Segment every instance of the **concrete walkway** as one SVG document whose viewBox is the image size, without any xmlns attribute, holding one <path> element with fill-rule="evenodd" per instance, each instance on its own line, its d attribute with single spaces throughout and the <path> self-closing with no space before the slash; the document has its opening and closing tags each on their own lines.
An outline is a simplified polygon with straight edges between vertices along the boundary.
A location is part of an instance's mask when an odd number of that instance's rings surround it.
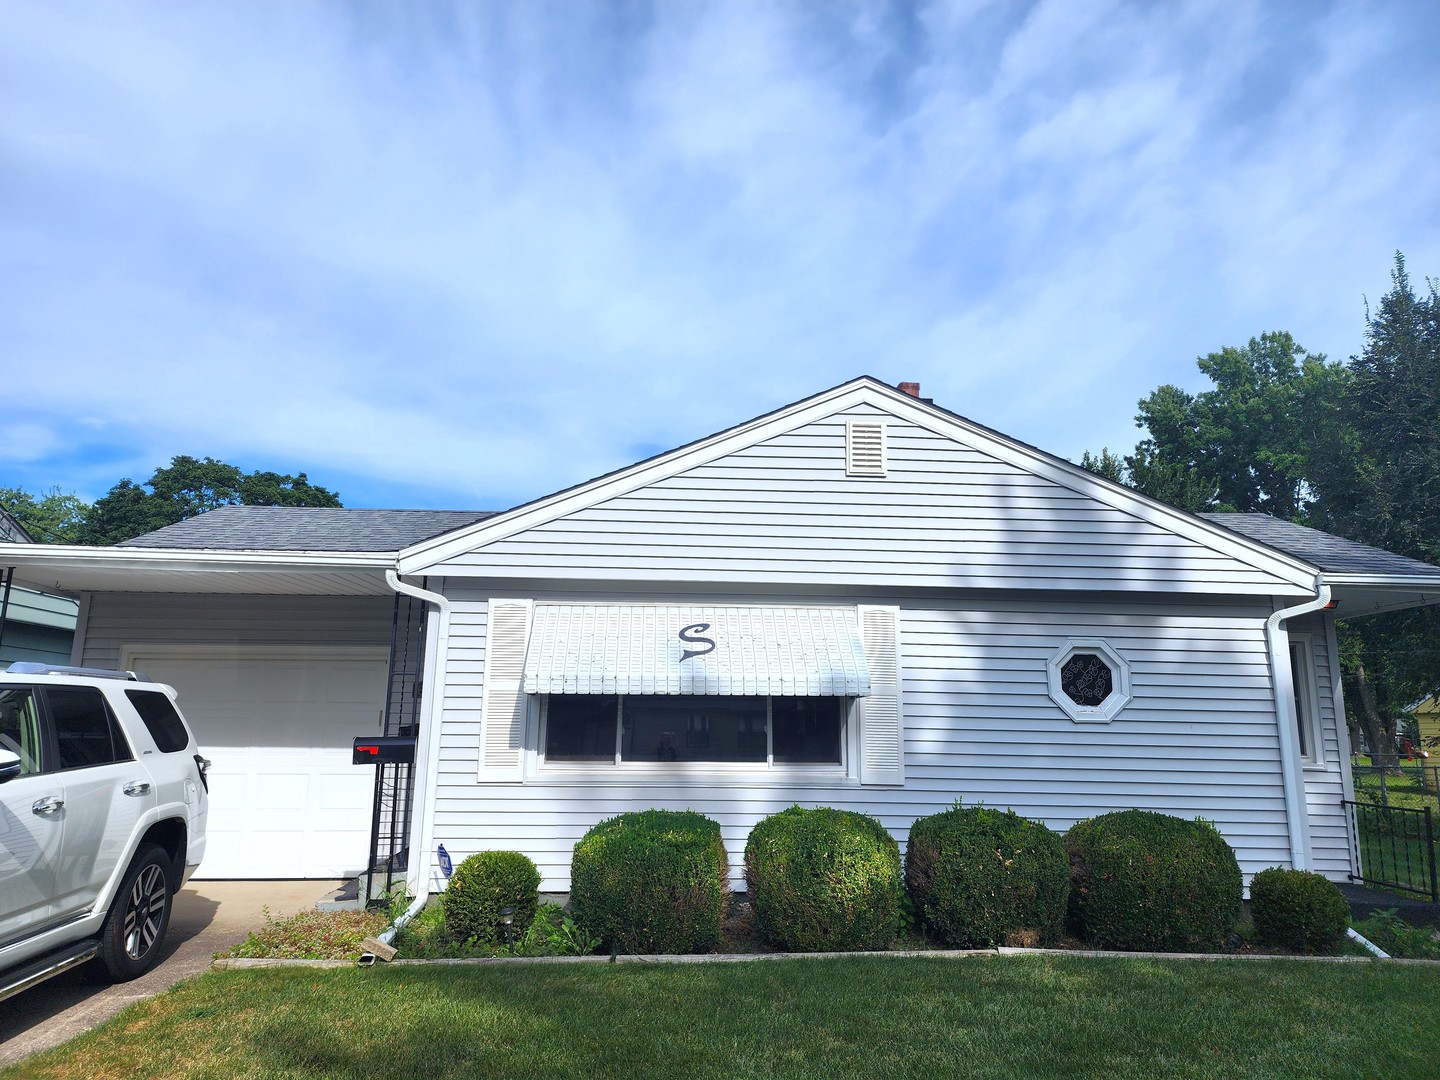
<svg viewBox="0 0 1440 1080">
<path fill-rule="evenodd" d="M 141 979 L 109 986 L 97 981 L 88 966 L 65 973 L 0 1004 L 0 1067 L 8 1066 L 42 1050 L 56 1046 L 108 1020 L 127 1004 L 161 993 L 178 982 L 208 970 L 214 953 L 236 944 L 264 922 L 264 908 L 279 917 L 307 909 L 335 890 L 339 883 L 311 879 L 306 881 L 194 881 L 176 895 L 161 962 Z"/>
</svg>

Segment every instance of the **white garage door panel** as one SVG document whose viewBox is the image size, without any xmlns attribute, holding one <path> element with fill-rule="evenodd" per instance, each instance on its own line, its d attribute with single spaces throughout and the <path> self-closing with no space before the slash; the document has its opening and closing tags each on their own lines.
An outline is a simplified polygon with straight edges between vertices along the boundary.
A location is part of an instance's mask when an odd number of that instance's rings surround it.
<svg viewBox="0 0 1440 1080">
<path fill-rule="evenodd" d="M 164 646 L 128 650 L 126 665 L 177 689 L 181 709 L 211 762 L 207 852 L 197 878 L 251 878 L 344 877 L 363 869 L 368 853 L 374 769 L 350 764 L 353 737 L 378 732 L 386 684 L 386 658 L 383 650 L 287 650 Z"/>
</svg>

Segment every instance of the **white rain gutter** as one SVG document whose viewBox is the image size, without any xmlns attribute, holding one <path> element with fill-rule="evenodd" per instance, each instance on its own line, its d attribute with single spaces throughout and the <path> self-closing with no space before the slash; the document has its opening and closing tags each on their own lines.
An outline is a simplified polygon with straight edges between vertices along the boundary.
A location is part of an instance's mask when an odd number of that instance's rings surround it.
<svg viewBox="0 0 1440 1080">
<path fill-rule="evenodd" d="M 1281 679 L 1282 672 L 1290 671 L 1288 634 L 1283 625 L 1289 619 L 1324 609 L 1330 604 L 1331 589 L 1322 575 L 1315 575 L 1316 598 L 1288 608 L 1277 610 L 1267 618 L 1265 626 L 1279 733 L 1283 784 L 1292 869 L 1309 870 L 1309 844 L 1304 782 L 1293 679 Z"/>
<path fill-rule="evenodd" d="M 433 650 L 427 649 L 423 688 L 425 703 L 424 715 L 417 734 L 416 761 L 424 763 L 424 770 L 416 775 L 423 785 L 418 784 L 413 800 L 410 847 L 412 862 L 409 880 L 414 896 L 411 906 L 377 937 L 380 943 L 388 947 L 397 933 L 423 908 L 430 895 L 427 885 L 431 843 L 430 786 L 438 770 L 439 730 L 442 709 L 443 679 L 438 677 L 447 654 L 450 622 L 450 603 L 446 597 L 402 581 L 394 569 L 386 569 L 385 579 L 393 591 L 436 605 L 439 627 Z"/>
<path fill-rule="evenodd" d="M 1380 959 L 1389 959 L 1393 958 L 1389 954 L 1359 933 L 1353 927 L 1347 928 L 1347 935 L 1350 939 L 1355 941 Z"/>
</svg>

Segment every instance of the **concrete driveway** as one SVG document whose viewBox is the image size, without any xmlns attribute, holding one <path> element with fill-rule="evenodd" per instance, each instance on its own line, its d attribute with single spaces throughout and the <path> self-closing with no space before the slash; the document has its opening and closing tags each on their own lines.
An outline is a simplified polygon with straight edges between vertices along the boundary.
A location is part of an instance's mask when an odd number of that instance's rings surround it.
<svg viewBox="0 0 1440 1080">
<path fill-rule="evenodd" d="M 125 1005 L 161 993 L 178 982 L 207 970 L 215 952 L 231 947 L 264 922 L 263 908 L 280 917 L 313 907 L 315 902 L 332 894 L 340 883 L 317 880 L 297 881 L 203 881 L 190 883 L 176 895 L 161 962 L 141 979 L 107 986 L 97 982 L 86 966 L 56 977 L 0 1004 L 0 1068 L 57 1045 L 108 1020 Z"/>
</svg>

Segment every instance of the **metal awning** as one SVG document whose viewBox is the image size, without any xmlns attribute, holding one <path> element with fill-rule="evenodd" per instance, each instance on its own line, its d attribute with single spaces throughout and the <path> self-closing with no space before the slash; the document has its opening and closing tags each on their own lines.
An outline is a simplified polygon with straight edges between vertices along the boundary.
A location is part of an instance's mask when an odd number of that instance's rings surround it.
<svg viewBox="0 0 1440 1080">
<path fill-rule="evenodd" d="M 536 603 L 525 663 L 523 689 L 525 693 L 576 694 L 867 696 L 871 689 L 857 611 L 853 608 L 768 606 L 542 604 Z"/>
</svg>

